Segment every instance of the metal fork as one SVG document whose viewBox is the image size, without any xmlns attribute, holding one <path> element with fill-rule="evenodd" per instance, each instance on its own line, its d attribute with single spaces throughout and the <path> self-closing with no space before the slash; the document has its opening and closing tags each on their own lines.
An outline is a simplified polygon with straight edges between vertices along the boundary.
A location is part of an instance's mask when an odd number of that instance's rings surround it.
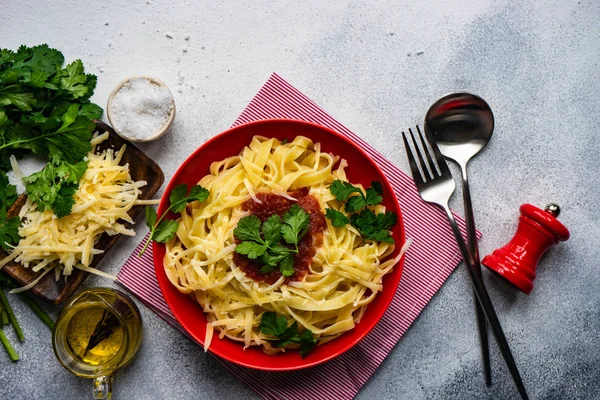
<svg viewBox="0 0 600 400">
<path fill-rule="evenodd" d="M 445 160 L 433 140 L 427 140 L 434 156 L 435 164 L 432 158 L 421 130 L 417 124 L 416 129 L 422 148 L 419 148 L 412 129 L 408 129 L 414 149 L 412 150 L 407 140 L 405 132 L 402 132 L 403 139 L 414 181 L 421 198 L 428 203 L 436 204 L 445 211 L 462 255 L 467 266 L 467 270 L 472 283 L 473 288 L 504 359 L 520 394 L 523 399 L 529 399 L 509 346 L 483 281 L 475 272 L 475 263 L 473 257 L 468 251 L 455 219 L 448 205 L 449 200 L 455 189 L 455 183 Z M 419 170 L 421 166 L 422 176 Z"/>
</svg>

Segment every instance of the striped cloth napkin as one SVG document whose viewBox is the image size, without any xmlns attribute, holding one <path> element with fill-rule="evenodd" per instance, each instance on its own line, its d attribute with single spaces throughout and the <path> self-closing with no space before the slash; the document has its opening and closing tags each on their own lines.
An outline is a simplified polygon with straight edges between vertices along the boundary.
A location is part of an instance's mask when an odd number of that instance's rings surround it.
<svg viewBox="0 0 600 400">
<path fill-rule="evenodd" d="M 392 164 L 363 140 L 331 117 L 312 101 L 276 74 L 273 74 L 232 126 L 263 119 L 284 118 L 303 120 L 323 125 L 345 135 L 356 143 L 376 161 L 392 185 L 401 207 L 407 238 L 412 238 L 413 242 L 407 253 L 401 281 L 394 298 L 383 318 L 367 336 L 356 346 L 342 355 L 328 362 L 305 370 L 289 372 L 265 372 L 244 368 L 219 359 L 226 368 L 264 399 L 352 399 L 367 381 L 461 260 L 459 251 L 444 214 L 421 200 L 412 179 Z M 142 258 L 137 257 L 145 238 L 118 273 L 118 282 L 128 289 L 166 321 L 184 333 L 165 303 L 158 285 L 151 255 L 153 251 L 146 251 Z M 464 235 L 464 221 L 458 217 L 458 222 Z"/>
</svg>

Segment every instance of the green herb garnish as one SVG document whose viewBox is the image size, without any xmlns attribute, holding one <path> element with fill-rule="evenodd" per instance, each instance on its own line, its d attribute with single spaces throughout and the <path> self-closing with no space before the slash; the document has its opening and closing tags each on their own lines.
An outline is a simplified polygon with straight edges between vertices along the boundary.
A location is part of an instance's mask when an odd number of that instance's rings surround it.
<svg viewBox="0 0 600 400">
<path fill-rule="evenodd" d="M 234 250 L 239 254 L 244 255 L 253 260 L 259 260 L 262 264 L 260 272 L 264 274 L 272 272 L 278 268 L 282 275 L 288 277 L 294 274 L 293 264 L 294 260 L 294 254 L 298 254 L 298 243 L 308 231 L 310 220 L 309 214 L 295 203 L 284 215 L 282 219 L 278 214 L 271 215 L 263 224 L 255 214 L 241 218 L 234 230 L 234 236 L 241 241 Z M 293 249 L 285 246 L 282 241 L 288 245 L 294 245 Z"/>
<path fill-rule="evenodd" d="M 20 239 L 18 232 L 19 227 L 21 222 L 18 216 L 7 218 L 7 211 L 17 198 L 16 186 L 10 184 L 5 173 L 0 171 L 0 247 L 5 250 L 9 250 L 10 249 L 9 245 L 16 244 Z"/>
<path fill-rule="evenodd" d="M 273 312 L 265 312 L 261 319 L 260 330 L 263 334 L 276 337 L 277 339 L 273 340 L 273 346 L 279 348 L 284 347 L 290 344 L 298 344 L 300 353 L 303 359 L 311 351 L 316 347 L 316 339 L 314 338 L 311 330 L 307 329 L 300 333 L 298 331 L 298 324 L 295 320 L 289 327 L 288 322 L 285 316 L 278 316 Z"/>
<path fill-rule="evenodd" d="M 82 161 L 92 148 L 90 141 L 95 127 L 93 120 L 101 117 L 103 109 L 89 101 L 96 85 L 96 75 L 85 74 L 81 60 L 77 60 L 62 68 L 64 58 L 61 52 L 44 45 L 32 47 L 22 46 L 15 52 L 7 49 L 0 49 L 0 173 L 10 170 L 10 156 L 21 157 L 32 154 L 46 158 L 49 163 L 43 170 L 24 179 L 27 193 L 40 210 L 52 210 L 58 217 L 70 214 L 73 203 L 73 195 L 79 186 L 79 179 L 88 166 Z"/>
<path fill-rule="evenodd" d="M 87 168 L 88 161 L 81 161 L 75 164 L 61 163 L 57 163 L 50 161 L 43 170 L 22 179 L 25 184 L 29 199 L 33 202 L 37 204 L 37 209 L 41 211 L 53 209 L 55 215 L 60 218 L 70 214 L 75 201 L 73 197 L 79 186 L 79 182 Z"/>
<path fill-rule="evenodd" d="M 179 184 L 172 191 L 169 198 L 170 205 L 159 219 L 156 212 L 152 207 L 146 207 L 146 223 L 150 230 L 150 235 L 145 245 L 137 257 L 142 256 L 146 250 L 151 240 L 161 243 L 167 242 L 173 238 L 178 228 L 178 222 L 174 220 L 163 220 L 167 214 L 171 211 L 175 213 L 180 213 L 184 211 L 187 204 L 196 201 L 203 202 L 209 197 L 209 191 L 201 186 L 197 185 L 193 186 L 189 192 L 186 184 Z"/>
<path fill-rule="evenodd" d="M 331 184 L 330 189 L 331 193 L 335 196 L 338 201 L 345 202 L 344 210 L 350 215 L 348 216 L 341 212 L 330 208 L 326 208 L 326 218 L 329 219 L 334 227 L 343 227 L 349 223 L 356 228 L 364 239 L 369 240 L 383 242 L 396 243 L 390 234 L 390 231 L 397 222 L 397 216 L 394 212 L 376 213 L 367 207 L 380 204 L 382 202 L 383 188 L 380 182 L 373 181 L 370 188 L 367 188 L 365 192 L 348 182 L 337 180 Z M 358 194 L 353 196 L 354 192 Z"/>
</svg>

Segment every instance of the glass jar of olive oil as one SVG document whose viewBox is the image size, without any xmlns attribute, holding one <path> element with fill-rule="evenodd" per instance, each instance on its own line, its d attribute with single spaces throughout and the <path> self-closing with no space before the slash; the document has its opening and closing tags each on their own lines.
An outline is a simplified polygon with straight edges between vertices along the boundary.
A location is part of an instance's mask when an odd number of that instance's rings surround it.
<svg viewBox="0 0 600 400">
<path fill-rule="evenodd" d="M 111 399 L 113 373 L 131 360 L 139 348 L 142 336 L 141 316 L 137 307 L 125 294 L 117 290 L 108 288 L 87 289 L 69 301 L 62 311 L 55 324 L 53 332 L 53 346 L 56 357 L 67 370 L 78 376 L 94 379 L 93 399 Z"/>
</svg>

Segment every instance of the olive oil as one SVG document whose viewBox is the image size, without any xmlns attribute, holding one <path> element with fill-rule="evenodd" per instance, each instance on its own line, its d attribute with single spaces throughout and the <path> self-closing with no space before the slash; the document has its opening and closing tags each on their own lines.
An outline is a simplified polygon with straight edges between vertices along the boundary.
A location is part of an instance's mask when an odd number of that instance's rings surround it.
<svg viewBox="0 0 600 400">
<path fill-rule="evenodd" d="M 97 288 L 84 291 L 67 303 L 57 320 L 53 332 L 53 348 L 58 361 L 70 372 L 81 377 L 94 378 L 94 399 L 109 399 L 111 395 L 112 377 L 114 372 L 132 360 L 141 343 L 142 331 L 141 316 L 137 307 L 125 294 L 115 289 L 103 288 Z"/>
<path fill-rule="evenodd" d="M 97 365 L 105 363 L 114 358 L 119 352 L 124 343 L 123 332 L 123 327 L 118 319 L 111 310 L 104 307 L 88 307 L 76 313 L 70 320 L 67 330 L 67 344 L 73 357 L 84 363 L 92 365 Z"/>
</svg>

